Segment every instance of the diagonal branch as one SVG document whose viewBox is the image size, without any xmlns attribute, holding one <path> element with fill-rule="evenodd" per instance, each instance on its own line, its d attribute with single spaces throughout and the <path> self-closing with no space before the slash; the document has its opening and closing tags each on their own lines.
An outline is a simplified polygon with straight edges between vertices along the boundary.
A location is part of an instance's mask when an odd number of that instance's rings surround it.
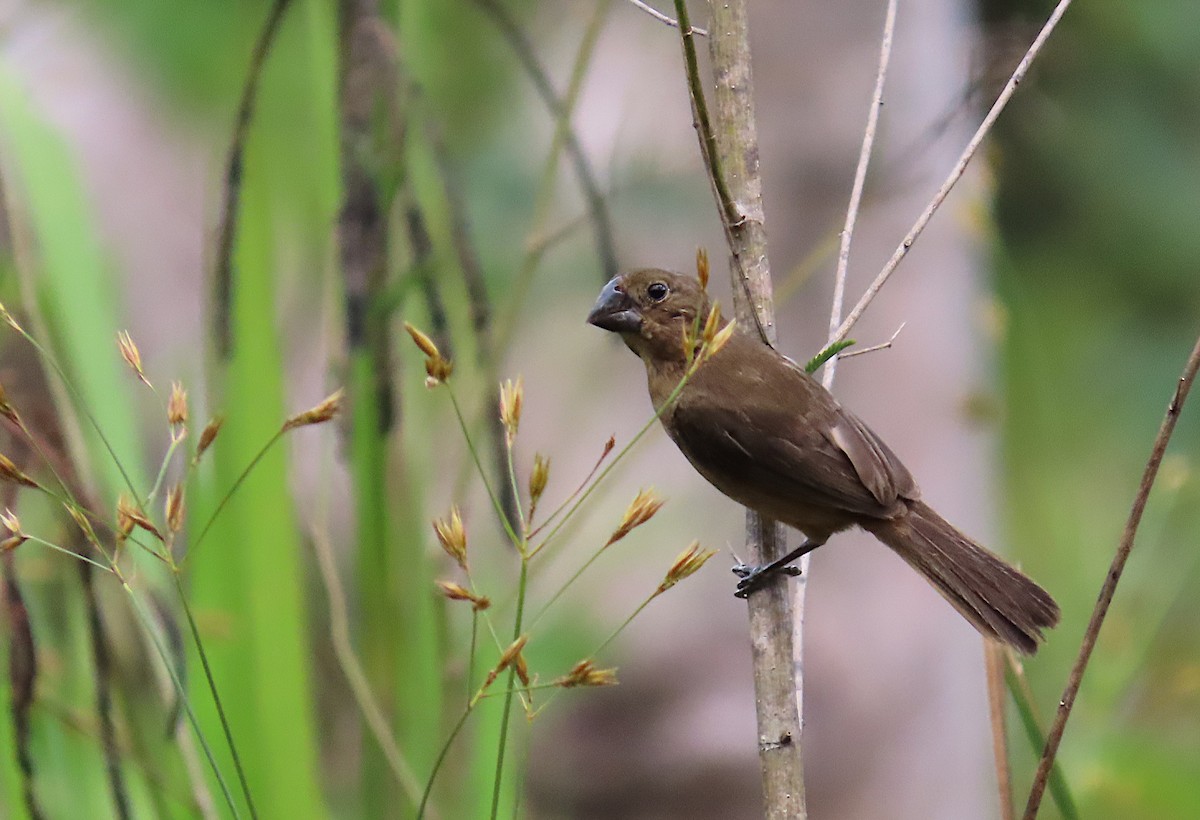
<svg viewBox="0 0 1200 820">
<path fill-rule="evenodd" d="M 1057 5 L 1014 71 L 1006 85 L 960 156 L 948 176 L 880 272 L 850 313 L 830 338 L 828 344 L 843 340 L 903 259 L 958 181 L 1024 78 L 1032 62 L 1038 55 L 1072 1 L 1060 0 Z"/>
<path fill-rule="evenodd" d="M 1036 772 L 1024 815 L 1025 820 L 1032 820 L 1036 817 L 1064 731 L 1100 630 L 1131 551 L 1140 522 L 1160 465 L 1189 391 L 1200 367 L 1200 338 L 1198 338 L 1174 390 L 1148 460 L 1120 542 L 1102 587 L 1077 657 L 1046 740 L 1046 746 Z"/>
</svg>

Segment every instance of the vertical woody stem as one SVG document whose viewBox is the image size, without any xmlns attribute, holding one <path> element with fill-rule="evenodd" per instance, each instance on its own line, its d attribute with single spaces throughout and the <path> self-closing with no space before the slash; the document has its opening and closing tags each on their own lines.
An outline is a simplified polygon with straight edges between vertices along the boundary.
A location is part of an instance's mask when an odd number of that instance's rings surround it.
<svg viewBox="0 0 1200 820">
<path fill-rule="evenodd" d="M 716 190 L 727 189 L 738 214 L 733 219 L 722 213 L 731 252 L 731 271 L 737 316 L 743 327 L 757 326 L 766 344 L 775 340 L 771 278 L 766 243 L 745 0 L 710 0 L 712 19 L 709 41 L 715 84 L 712 128 L 717 150 L 710 164 Z M 792 609 L 788 583 L 771 583 L 748 597 L 756 698 L 760 759 L 763 778 L 765 816 L 769 818 L 805 818 L 797 667 L 794 662 Z M 747 546 L 752 564 L 767 563 L 784 553 L 787 544 L 780 525 L 747 511 Z"/>
</svg>

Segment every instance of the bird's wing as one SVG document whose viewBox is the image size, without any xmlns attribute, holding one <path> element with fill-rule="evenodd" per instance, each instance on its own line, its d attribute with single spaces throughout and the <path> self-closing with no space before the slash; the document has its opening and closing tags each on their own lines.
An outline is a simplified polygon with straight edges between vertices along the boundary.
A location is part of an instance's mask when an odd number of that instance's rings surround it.
<svg viewBox="0 0 1200 820">
<path fill-rule="evenodd" d="M 675 406 L 667 429 L 693 464 L 726 494 L 755 507 L 739 488 L 753 487 L 768 494 L 775 503 L 799 502 L 856 515 L 890 517 L 898 512 L 898 500 L 919 498 L 919 492 L 910 473 L 880 438 L 855 416 L 842 408 L 833 396 L 798 365 L 753 340 L 735 336 L 729 345 L 733 356 L 720 355 L 699 369 Z"/>
<path fill-rule="evenodd" d="M 715 487 L 740 502 L 754 508 L 801 503 L 857 515 L 885 517 L 895 514 L 896 493 L 887 487 L 887 473 L 862 466 L 876 487 L 864 483 L 857 460 L 865 465 L 869 448 L 857 426 L 845 425 L 846 434 L 838 433 L 841 443 L 821 432 L 820 427 L 808 424 L 794 406 L 765 405 L 752 401 L 724 402 L 717 396 L 682 396 L 668 430 L 691 462 Z"/>
<path fill-rule="evenodd" d="M 832 429 L 830 438 L 849 458 L 861 482 L 881 504 L 890 504 L 901 498 L 912 500 L 919 498 L 919 491 L 912 476 L 886 444 L 858 418 L 849 412 L 839 408 L 839 420 Z"/>
</svg>

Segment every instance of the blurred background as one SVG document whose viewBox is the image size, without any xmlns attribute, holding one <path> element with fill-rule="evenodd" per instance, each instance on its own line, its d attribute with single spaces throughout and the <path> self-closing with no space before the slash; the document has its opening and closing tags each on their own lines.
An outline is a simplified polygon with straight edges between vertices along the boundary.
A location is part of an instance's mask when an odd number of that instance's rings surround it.
<svg viewBox="0 0 1200 820">
<path fill-rule="evenodd" d="M 265 817 L 408 817 L 473 693 L 511 635 L 520 570 L 444 387 L 426 390 L 422 357 L 400 328 L 404 320 L 425 329 L 457 364 L 451 382 L 486 479 L 509 506 L 495 407 L 499 379 L 523 377 L 525 409 L 513 451 L 522 510 L 535 452 L 552 460 L 542 511 L 553 511 L 583 481 L 611 435 L 620 451 L 651 417 L 641 364 L 615 340 L 582 322 L 602 284 L 618 268 L 692 269 L 697 246 L 710 252 L 717 297 L 730 303 L 722 235 L 692 129 L 678 33 L 623 0 L 557 4 L 518 0 L 173 4 L 140 0 L 0 4 L 0 297 L 45 352 L 5 328 L 0 374 L 8 399 L 79 487 L 80 504 L 109 523 L 124 491 L 163 524 L 165 487 L 185 486 L 189 514 L 173 548 L 180 567 L 132 547 L 118 558 L 128 593 L 48 494 L 5 488 L 26 533 L 97 558 L 97 568 L 31 540 L 6 553 L 0 780 L 3 817 L 226 816 L 249 811 L 191 632 L 194 621 L 258 813 Z M 943 515 L 1024 567 L 1059 599 L 1064 620 L 1025 671 L 1043 727 L 1053 713 L 1176 378 L 1200 326 L 1200 8 L 1182 0 L 1145 4 L 1097 0 L 1070 9 L 975 163 L 852 335 L 865 347 L 900 333 L 893 348 L 843 362 L 834 392 L 893 446 Z M 503 696 L 481 700 L 449 745 L 431 796 L 439 816 L 568 818 L 749 818 L 762 816 L 745 608 L 727 571 L 742 543 L 742 511 L 702 482 L 655 425 L 529 567 L 526 661 L 543 684 L 586 657 L 619 670 L 616 688 L 534 691 L 535 720 L 514 704 L 504 778 L 494 790 Z M 806 590 L 804 755 L 810 814 L 818 819 L 999 817 L 980 639 L 924 582 L 868 536 L 847 533 L 815 554 Z M 1062 775 L 1080 818 L 1200 817 L 1200 674 L 1197 423 L 1186 409 L 1061 748 Z M 761 0 L 750 15 L 767 227 L 783 351 L 803 362 L 824 345 L 837 243 L 874 79 L 885 3 Z M 856 300 L 939 185 L 1052 7 L 1048 2 L 917 0 L 900 5 L 879 140 L 851 257 L 849 295 Z M 428 526 L 460 504 L 475 587 L 493 600 L 491 628 L 436 592 L 434 578 L 466 582 Z M 554 597 L 606 540 L 638 489 L 654 487 L 669 503 Z M 655 600 L 606 645 L 692 539 L 721 552 L 699 573 Z M 254 462 L 284 420 L 342 386 L 347 406 L 335 423 L 291 432 Z M 1014 793 L 1022 806 L 1037 755 L 1014 713 L 1008 722 Z M 164 408 L 172 379 L 189 391 L 191 438 L 174 450 Z M 47 463 L 10 424 L 2 452 L 49 486 Z M 237 175 L 227 167 L 253 65 L 261 66 Z M 129 329 L 153 393 L 122 364 L 115 334 Z M 229 264 L 223 265 L 221 219 L 232 178 L 238 208 Z M 209 453 L 189 468 L 199 431 L 218 414 L 226 420 Z M 376 716 L 402 754 L 400 765 L 368 727 Z M 1064 816 L 1048 797 L 1041 817 Z"/>
</svg>

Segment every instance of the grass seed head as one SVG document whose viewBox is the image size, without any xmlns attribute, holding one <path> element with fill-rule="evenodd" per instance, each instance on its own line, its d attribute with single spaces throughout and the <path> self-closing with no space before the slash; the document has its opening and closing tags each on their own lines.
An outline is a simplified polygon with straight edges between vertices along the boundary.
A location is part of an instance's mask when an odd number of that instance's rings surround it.
<svg viewBox="0 0 1200 820">
<path fill-rule="evenodd" d="M 160 541 L 165 540 L 158 529 L 126 495 L 122 494 L 118 500 L 118 530 L 127 537 L 132 530 L 133 526 L 139 527 L 154 536 Z"/>
<path fill-rule="evenodd" d="M 458 506 L 453 506 L 447 518 L 435 519 L 432 523 L 435 533 L 444 550 L 463 570 L 467 572 L 467 541 L 464 526 Z"/>
<path fill-rule="evenodd" d="M 127 329 L 119 332 L 117 338 L 119 350 L 122 357 L 138 378 L 149 387 L 152 387 L 143 370 L 140 352 Z"/>
<path fill-rule="evenodd" d="M 2 385 L 0 385 L 0 416 L 7 418 L 15 424 L 20 424 L 19 417 L 15 408 L 12 406 Z"/>
<path fill-rule="evenodd" d="M 443 596 L 451 600 L 471 601 L 474 611 L 480 611 L 488 609 L 491 604 L 490 599 L 485 596 L 475 594 L 458 583 L 452 581 L 436 580 L 436 585 Z"/>
<path fill-rule="evenodd" d="M 539 453 L 535 453 L 534 463 L 529 482 L 529 492 L 532 504 L 536 504 L 542 495 L 547 485 L 550 466 L 550 458 Z"/>
<path fill-rule="evenodd" d="M 165 503 L 165 511 L 168 527 L 171 532 L 179 532 L 182 528 L 186 509 L 184 501 L 184 489 L 182 484 L 177 484 L 168 491 Z"/>
<path fill-rule="evenodd" d="M 706 249 L 702 247 L 697 247 L 696 260 L 697 276 L 702 290 L 707 290 L 710 274 L 709 261 Z"/>
<path fill-rule="evenodd" d="M 19 535 L 22 531 L 20 521 L 16 514 L 7 508 L 4 513 L 0 513 L 0 521 L 9 531 L 12 535 Z"/>
<path fill-rule="evenodd" d="M 0 551 L 8 552 L 14 549 L 26 541 L 28 537 L 23 533 L 19 519 L 11 510 L 6 510 L 0 516 L 0 521 L 9 531 L 11 535 L 7 538 L 0 542 Z"/>
<path fill-rule="evenodd" d="M 432 388 L 448 380 L 453 371 L 453 364 L 442 356 L 436 345 L 429 336 L 408 322 L 405 322 L 405 328 L 417 346 L 426 356 L 425 368 L 427 373 L 426 386 Z"/>
<path fill-rule="evenodd" d="M 614 531 L 604 546 L 609 546 L 625 537 L 634 529 L 648 522 L 661 508 L 665 502 L 653 489 L 641 489 L 627 508 L 620 524 Z"/>
<path fill-rule="evenodd" d="M 706 358 L 710 358 L 718 353 L 728 342 L 735 331 L 736 324 L 736 320 L 731 320 L 721 329 L 714 334 L 712 340 L 706 346 Z"/>
<path fill-rule="evenodd" d="M 340 411 L 344 397 L 344 390 L 339 388 L 314 407 L 287 419 L 284 423 L 282 428 L 284 432 L 301 427 L 325 423 L 335 418 Z"/>
<path fill-rule="evenodd" d="M 187 394 L 180 382 L 174 381 L 172 385 L 167 407 L 167 415 L 169 424 L 177 428 L 184 426 L 188 420 L 188 413 Z"/>
<path fill-rule="evenodd" d="M 224 416 L 218 415 L 211 419 L 202 431 L 198 441 L 195 459 L 198 460 L 205 451 L 211 446 L 218 434 L 224 422 Z"/>
<path fill-rule="evenodd" d="M 13 461 L 3 454 L 0 454 L 0 480 L 6 481 L 20 485 L 38 489 L 40 485 L 33 479 L 16 467 Z"/>
<path fill-rule="evenodd" d="M 553 685 L 563 688 L 610 686 L 618 684 L 615 668 L 598 669 L 592 660 L 586 659 L 576 664 L 568 674 L 555 680 Z"/>
<path fill-rule="evenodd" d="M 698 541 L 693 541 L 688 548 L 678 555 L 654 594 L 661 594 L 700 569 L 717 552 L 713 550 L 702 550 Z"/>
<path fill-rule="evenodd" d="M 499 395 L 499 408 L 500 418 L 505 429 L 507 444 L 511 446 L 515 438 L 519 425 L 523 403 L 523 379 L 519 375 L 515 383 L 511 380 L 507 380 L 500 386 Z"/>
</svg>

